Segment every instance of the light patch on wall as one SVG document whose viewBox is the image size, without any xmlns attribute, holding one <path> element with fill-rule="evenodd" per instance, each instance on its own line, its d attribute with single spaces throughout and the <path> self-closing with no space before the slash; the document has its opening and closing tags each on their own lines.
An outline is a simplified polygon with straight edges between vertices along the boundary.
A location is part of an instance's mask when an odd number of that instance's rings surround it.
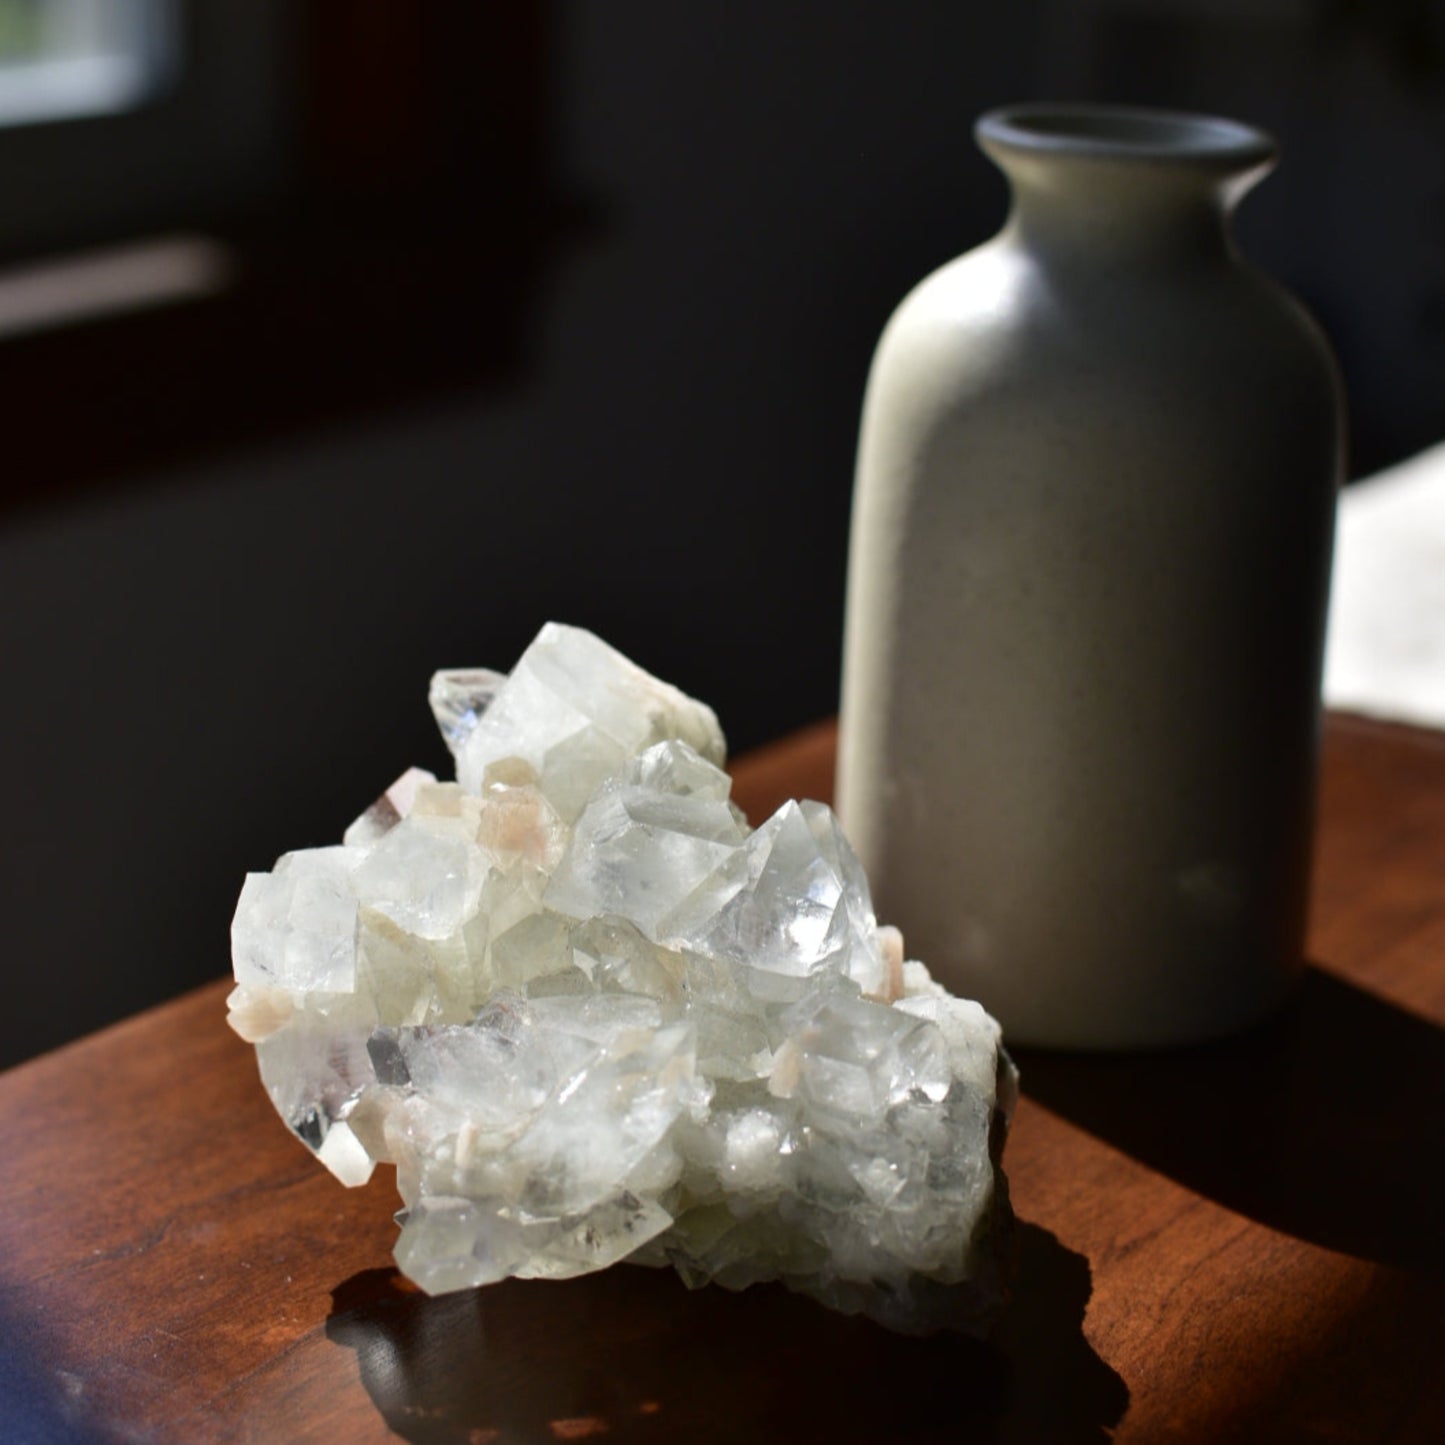
<svg viewBox="0 0 1445 1445">
<path fill-rule="evenodd" d="M 0 340 L 216 294 L 229 286 L 236 269 L 231 251 L 219 242 L 205 236 L 180 234 L 98 249 L 0 271 Z"/>
</svg>

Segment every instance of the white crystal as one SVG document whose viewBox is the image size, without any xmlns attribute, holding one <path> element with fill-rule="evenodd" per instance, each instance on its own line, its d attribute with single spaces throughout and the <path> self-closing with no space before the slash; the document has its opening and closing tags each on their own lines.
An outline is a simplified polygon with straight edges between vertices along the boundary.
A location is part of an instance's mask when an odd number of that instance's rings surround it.
<svg viewBox="0 0 1445 1445">
<path fill-rule="evenodd" d="M 700 758 L 684 743 L 671 740 L 659 743 L 626 764 L 620 776 L 607 780 L 587 803 L 543 898 L 548 907 L 576 919 L 610 915 L 628 918 L 650 939 L 660 943 L 659 927 L 710 876 L 737 855 L 745 834 L 727 804 L 727 775 Z M 664 791 L 670 784 L 686 791 Z"/>
<path fill-rule="evenodd" d="M 280 1114 L 343 1184 L 365 1183 L 377 1161 L 394 1163 L 404 1204 L 397 1264 L 432 1293 L 513 1277 L 568 1277 L 624 1259 L 675 1266 L 690 1285 L 715 1280 L 733 1288 L 776 1277 L 844 1311 L 864 1311 L 896 1328 L 978 1327 L 995 1301 L 1008 1200 L 996 1159 L 1015 1086 L 996 1023 L 976 1004 L 949 996 L 874 918 L 865 877 L 828 808 L 790 802 L 753 832 L 729 799 L 722 734 L 710 709 L 650 676 L 586 631 L 548 624 L 508 676 L 479 669 L 436 674 L 431 705 L 457 760 L 459 785 L 411 769 L 347 830 L 345 846 L 287 854 L 270 874 L 248 875 L 234 920 L 233 1027 L 257 1048 L 263 1081 Z"/>
<path fill-rule="evenodd" d="M 364 855 L 360 849 L 335 847 L 284 854 L 270 874 L 248 874 L 232 924 L 233 961 L 236 980 L 243 985 L 271 986 L 297 993 L 349 991 L 355 987 L 357 898 L 349 877 Z"/>
<path fill-rule="evenodd" d="M 425 939 L 443 939 L 456 932 L 477 907 L 488 863 L 477 841 L 460 837 L 450 828 L 431 826 L 428 818 L 406 818 L 382 838 L 353 871 L 350 881 L 358 896 L 414 936 Z"/>
<path fill-rule="evenodd" d="M 543 793 L 563 817 L 571 822 L 603 781 L 620 770 L 629 757 L 666 738 L 680 738 L 711 763 L 721 766 L 727 749 L 713 710 L 648 674 L 592 634 L 580 629 L 548 623 L 533 641 L 466 738 L 457 755 L 458 779 L 469 792 L 480 793 L 489 763 L 516 758 L 530 765 L 540 779 Z"/>
</svg>

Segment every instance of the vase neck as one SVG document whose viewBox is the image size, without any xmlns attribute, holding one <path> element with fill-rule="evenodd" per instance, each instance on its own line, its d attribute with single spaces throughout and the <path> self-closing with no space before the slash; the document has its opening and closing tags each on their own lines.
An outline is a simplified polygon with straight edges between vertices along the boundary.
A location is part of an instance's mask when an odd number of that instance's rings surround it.
<svg viewBox="0 0 1445 1445">
<path fill-rule="evenodd" d="M 1006 233 L 1047 265 L 1115 266 L 1227 259 L 1232 253 L 1227 220 L 1237 200 L 1274 164 L 1275 145 L 1263 132 L 1234 122 L 1168 112 L 1081 106 L 1020 106 L 985 114 L 976 127 L 979 144 L 1009 179 L 1013 201 Z"/>
</svg>

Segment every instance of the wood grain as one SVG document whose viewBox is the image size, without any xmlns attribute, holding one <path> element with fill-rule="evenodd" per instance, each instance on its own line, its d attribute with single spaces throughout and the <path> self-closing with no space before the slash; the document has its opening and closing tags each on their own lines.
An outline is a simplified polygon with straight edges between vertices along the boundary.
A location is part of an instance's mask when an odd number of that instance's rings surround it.
<svg viewBox="0 0 1445 1445">
<path fill-rule="evenodd" d="M 1441 1122 L 1445 1095 L 1445 736 L 1334 717 L 1327 727 L 1310 969 L 1295 1005 L 1265 1028 L 1224 1046 L 1125 1060 L 1030 1054 L 1006 1162 L 1022 1227 L 1017 1295 L 993 1342 L 903 1340 L 770 1288 L 689 1293 L 668 1274 L 623 1268 L 571 1283 L 515 1283 L 433 1300 L 410 1289 L 391 1267 L 393 1184 L 388 1176 L 349 1192 L 327 1177 L 278 1123 L 257 1082 L 252 1052 L 225 1029 L 221 982 L 0 1077 L 0 1439 L 186 1442 L 648 1440 L 1445 1441 Z M 822 724 L 740 762 L 735 792 L 755 819 L 791 795 L 828 792 L 834 733 Z"/>
</svg>

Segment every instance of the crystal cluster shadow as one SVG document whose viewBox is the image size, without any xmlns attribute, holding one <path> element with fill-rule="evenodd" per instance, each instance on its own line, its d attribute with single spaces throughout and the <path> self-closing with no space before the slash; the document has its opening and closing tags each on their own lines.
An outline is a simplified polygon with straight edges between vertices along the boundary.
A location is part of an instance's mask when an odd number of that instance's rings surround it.
<svg viewBox="0 0 1445 1445">
<path fill-rule="evenodd" d="M 326 1333 L 333 1342 L 356 1352 L 364 1385 L 389 1428 L 415 1445 L 604 1438 L 610 1441 L 994 1441 L 1103 1442 L 1129 1401 L 1123 1382 L 1091 1349 L 1081 1330 L 1091 1282 L 1088 1262 L 1039 1227 L 1022 1224 L 1016 1296 L 988 1344 L 951 1334 L 905 1339 L 861 1318 L 844 1318 L 770 1284 L 734 1294 L 713 1287 L 689 1293 L 667 1272 L 622 1267 L 560 1283 L 514 1281 L 431 1299 L 413 1290 L 392 1270 L 366 1271 L 338 1286 Z"/>
</svg>

